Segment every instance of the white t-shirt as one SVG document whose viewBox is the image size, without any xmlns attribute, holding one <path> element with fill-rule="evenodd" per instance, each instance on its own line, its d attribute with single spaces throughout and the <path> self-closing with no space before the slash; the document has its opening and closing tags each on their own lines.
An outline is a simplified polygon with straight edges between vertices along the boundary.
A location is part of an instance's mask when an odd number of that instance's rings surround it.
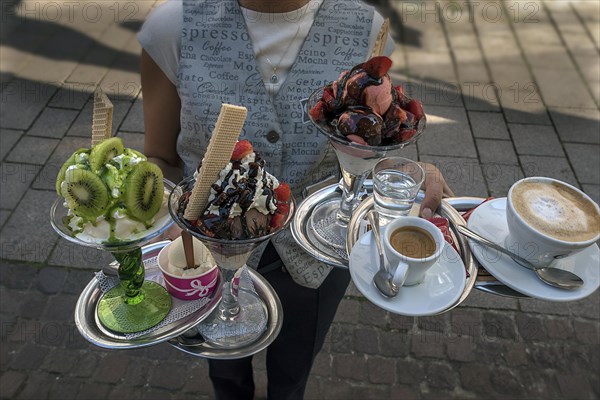
<svg viewBox="0 0 600 400">
<path fill-rule="evenodd" d="M 275 94 L 279 90 L 295 60 L 314 21 L 315 15 L 324 0 L 311 0 L 308 4 L 297 10 L 285 13 L 259 13 L 248 9 L 242 8 L 247 27 L 253 43 L 257 64 L 269 93 Z M 156 8 L 149 16 L 137 36 L 140 44 L 161 69 L 170 81 L 176 85 L 179 66 L 179 57 L 180 53 L 183 9 L 181 0 L 169 0 Z M 372 31 L 369 40 L 369 49 L 373 48 L 384 18 L 375 11 Z M 393 39 L 388 38 L 385 54 L 390 55 L 394 49 Z M 278 78 L 277 82 L 272 81 L 274 70 Z"/>
</svg>

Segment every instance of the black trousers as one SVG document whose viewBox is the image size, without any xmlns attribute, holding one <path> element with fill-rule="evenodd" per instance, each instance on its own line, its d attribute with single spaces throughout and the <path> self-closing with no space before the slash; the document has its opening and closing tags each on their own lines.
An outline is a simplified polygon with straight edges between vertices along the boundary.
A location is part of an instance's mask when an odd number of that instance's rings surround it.
<svg viewBox="0 0 600 400">
<path fill-rule="evenodd" d="M 318 289 L 312 289 L 301 286 L 294 282 L 290 275 L 281 268 L 271 268 L 276 266 L 279 258 L 273 246 L 269 244 L 262 258 L 258 269 L 264 276 L 273 287 L 282 303 L 284 317 L 281 332 L 267 350 L 268 398 L 273 400 L 288 399 L 302 399 L 314 359 L 323 346 L 325 337 L 334 318 L 338 306 L 350 281 L 348 270 L 334 269 Z M 235 360 L 209 360 L 209 375 L 213 384 L 216 398 L 220 400 L 235 400 L 252 399 L 254 395 L 254 387 L 252 367 L 252 357 Z"/>
</svg>

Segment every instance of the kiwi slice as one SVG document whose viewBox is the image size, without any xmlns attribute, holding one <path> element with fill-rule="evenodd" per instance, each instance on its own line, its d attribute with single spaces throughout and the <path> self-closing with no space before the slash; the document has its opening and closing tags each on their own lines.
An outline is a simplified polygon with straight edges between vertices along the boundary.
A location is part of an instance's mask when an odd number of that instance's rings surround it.
<svg viewBox="0 0 600 400">
<path fill-rule="evenodd" d="M 66 172 L 65 177 L 66 184 L 61 194 L 67 199 L 67 204 L 74 214 L 85 219 L 94 219 L 105 212 L 109 202 L 109 195 L 107 187 L 97 175 L 89 170 L 81 169 L 73 169 Z"/>
<path fill-rule="evenodd" d="M 161 169 L 156 165 L 150 162 L 144 161 L 133 166 L 125 181 L 126 192 L 124 202 L 130 216 L 144 222 L 149 221 L 160 210 L 162 203 L 164 190 L 163 175 Z"/>
<path fill-rule="evenodd" d="M 124 152 L 124 147 L 121 139 L 114 137 L 103 141 L 93 147 L 92 147 L 89 160 L 91 171 L 97 171 L 101 169 L 104 164 L 113 158 L 120 155 Z"/>
<path fill-rule="evenodd" d="M 62 166 L 58 173 L 56 180 L 56 190 L 59 195 L 61 195 L 61 185 L 65 178 L 65 173 L 69 167 L 76 164 L 76 159 L 79 154 L 88 150 L 84 148 L 80 148 L 73 153 L 65 162 Z"/>
</svg>

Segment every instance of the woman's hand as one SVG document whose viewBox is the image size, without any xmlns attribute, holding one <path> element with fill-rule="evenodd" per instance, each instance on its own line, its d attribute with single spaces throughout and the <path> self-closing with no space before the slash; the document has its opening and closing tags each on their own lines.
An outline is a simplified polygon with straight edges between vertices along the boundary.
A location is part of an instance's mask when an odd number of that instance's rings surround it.
<svg viewBox="0 0 600 400">
<path fill-rule="evenodd" d="M 420 216 L 424 218 L 431 218 L 441 203 L 441 199 L 444 197 L 454 196 L 454 194 L 446 182 L 441 172 L 434 165 L 420 162 L 420 164 L 425 171 L 426 176 L 423 184 L 423 188 L 425 191 L 425 197 L 421 205 L 420 212 Z"/>
</svg>

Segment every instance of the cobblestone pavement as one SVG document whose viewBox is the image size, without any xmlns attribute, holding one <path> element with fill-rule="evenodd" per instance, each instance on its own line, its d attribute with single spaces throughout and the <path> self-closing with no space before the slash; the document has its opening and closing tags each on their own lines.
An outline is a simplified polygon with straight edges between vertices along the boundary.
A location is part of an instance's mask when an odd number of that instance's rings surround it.
<svg viewBox="0 0 600 400">
<path fill-rule="evenodd" d="M 134 35 L 155 1 L 108 1 L 86 2 L 16 0 L 2 2 L 0 155 L 1 159 L 0 235 L 0 397 L 21 399 L 112 398 L 211 398 L 205 360 L 192 358 L 165 345 L 134 351 L 106 351 L 88 344 L 77 332 L 72 315 L 77 296 L 98 267 L 110 260 L 99 252 L 71 245 L 54 234 L 48 217 L 57 169 L 74 149 L 88 144 L 91 121 L 90 92 L 99 83 L 115 102 L 114 129 L 127 146 L 142 149 L 144 131 L 138 67 L 140 49 Z M 524 176 L 541 175 L 556 177 L 582 188 L 598 202 L 600 195 L 599 75 L 600 3 L 593 1 L 446 1 L 408 2 L 391 0 L 375 2 L 391 20 L 398 49 L 394 56 L 394 79 L 406 82 L 411 94 L 423 100 L 430 119 L 427 131 L 419 143 L 406 151 L 407 156 L 437 163 L 458 195 L 505 196 L 511 183 Z M 564 303 L 504 298 L 474 291 L 462 305 L 440 316 L 410 319 L 385 312 L 370 304 L 351 286 L 311 374 L 306 399 L 464 398 L 558 398 L 591 399 L 600 397 L 599 293 L 581 301 Z M 263 354 L 256 357 L 257 396 L 264 397 L 266 380 Z"/>
</svg>

